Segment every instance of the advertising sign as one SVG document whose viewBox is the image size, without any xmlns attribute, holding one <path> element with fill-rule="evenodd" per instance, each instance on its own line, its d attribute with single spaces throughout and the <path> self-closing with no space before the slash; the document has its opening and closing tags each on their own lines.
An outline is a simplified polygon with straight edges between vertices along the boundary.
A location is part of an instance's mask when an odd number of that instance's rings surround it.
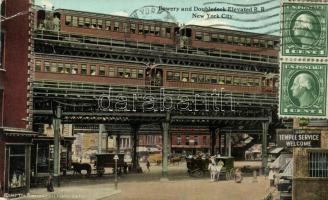
<svg viewBox="0 0 328 200">
<path fill-rule="evenodd" d="M 277 145 L 280 147 L 306 147 L 310 148 L 319 147 L 321 146 L 321 135 L 320 130 L 307 130 L 303 129 L 301 130 L 285 129 L 283 130 L 277 130 Z"/>
</svg>

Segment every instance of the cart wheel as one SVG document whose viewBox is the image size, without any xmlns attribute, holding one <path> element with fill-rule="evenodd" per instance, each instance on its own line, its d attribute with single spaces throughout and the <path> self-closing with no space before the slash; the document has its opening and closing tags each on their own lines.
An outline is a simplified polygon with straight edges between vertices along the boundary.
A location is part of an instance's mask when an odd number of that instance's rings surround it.
<svg viewBox="0 0 328 200">
<path fill-rule="evenodd" d="M 193 172 L 193 176 L 199 178 L 203 177 L 204 176 L 204 172 L 200 170 L 197 170 Z"/>
</svg>

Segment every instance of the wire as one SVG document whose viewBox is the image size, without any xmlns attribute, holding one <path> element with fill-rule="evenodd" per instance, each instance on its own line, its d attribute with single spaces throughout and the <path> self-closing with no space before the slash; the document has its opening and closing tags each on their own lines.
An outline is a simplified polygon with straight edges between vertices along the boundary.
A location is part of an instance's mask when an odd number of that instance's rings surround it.
<svg viewBox="0 0 328 200">
<path fill-rule="evenodd" d="M 7 20 L 11 19 L 15 17 L 23 15 L 28 14 L 28 11 L 24 11 L 20 12 L 8 17 L 1 16 L 1 22 L 3 22 Z"/>
</svg>

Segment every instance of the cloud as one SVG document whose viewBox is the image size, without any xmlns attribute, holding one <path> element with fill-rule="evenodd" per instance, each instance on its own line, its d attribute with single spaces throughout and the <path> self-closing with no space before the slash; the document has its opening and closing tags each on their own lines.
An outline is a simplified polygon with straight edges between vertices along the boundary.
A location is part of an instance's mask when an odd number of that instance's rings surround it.
<svg viewBox="0 0 328 200">
<path fill-rule="evenodd" d="M 53 9 L 51 8 L 55 5 L 52 3 L 48 0 L 41 0 L 41 5 L 46 7 L 46 9 Z"/>
<path fill-rule="evenodd" d="M 116 11 L 109 14 L 119 16 L 127 17 L 130 15 L 125 11 Z"/>
</svg>

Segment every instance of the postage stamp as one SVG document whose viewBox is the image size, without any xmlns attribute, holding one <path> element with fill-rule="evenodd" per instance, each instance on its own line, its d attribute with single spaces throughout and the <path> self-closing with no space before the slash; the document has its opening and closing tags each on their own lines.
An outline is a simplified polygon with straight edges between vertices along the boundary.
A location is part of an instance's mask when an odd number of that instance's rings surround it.
<svg viewBox="0 0 328 200">
<path fill-rule="evenodd" d="M 297 56 L 320 57 L 327 57 L 327 16 L 328 4 L 317 4 L 295 3 L 285 3 L 283 7 L 282 44 L 282 56 Z"/>
<path fill-rule="evenodd" d="M 280 116 L 295 116 L 318 117 L 326 117 L 327 87 L 327 64 L 299 63 L 281 63 L 281 77 L 280 100 Z"/>
</svg>

